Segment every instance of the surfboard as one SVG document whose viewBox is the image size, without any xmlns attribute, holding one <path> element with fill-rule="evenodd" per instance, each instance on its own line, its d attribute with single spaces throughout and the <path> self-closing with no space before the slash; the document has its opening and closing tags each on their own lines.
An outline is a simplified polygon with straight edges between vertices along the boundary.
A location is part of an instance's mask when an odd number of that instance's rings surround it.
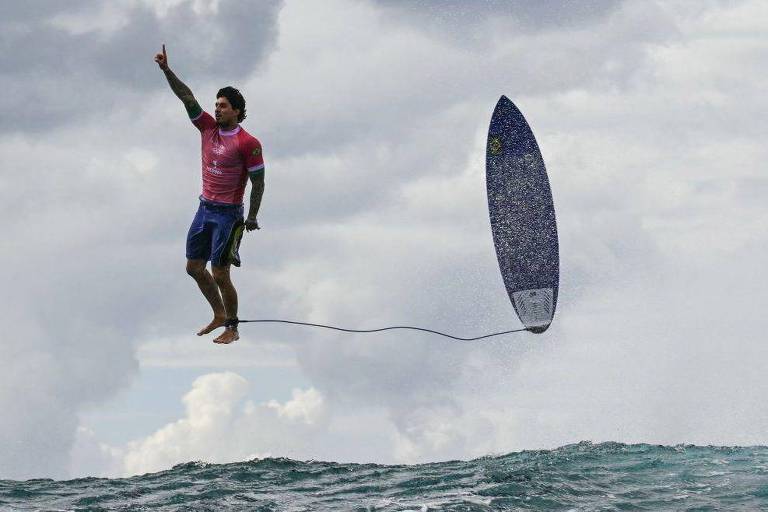
<svg viewBox="0 0 768 512">
<path fill-rule="evenodd" d="M 489 127 L 486 152 L 486 184 L 491 228 L 500 271 L 510 300 L 520 320 L 529 331 L 539 333 L 546 331 L 553 319 L 557 303 L 559 283 L 559 247 L 553 198 L 544 162 L 531 128 L 517 107 L 505 96 L 501 96 L 495 107 Z"/>
</svg>

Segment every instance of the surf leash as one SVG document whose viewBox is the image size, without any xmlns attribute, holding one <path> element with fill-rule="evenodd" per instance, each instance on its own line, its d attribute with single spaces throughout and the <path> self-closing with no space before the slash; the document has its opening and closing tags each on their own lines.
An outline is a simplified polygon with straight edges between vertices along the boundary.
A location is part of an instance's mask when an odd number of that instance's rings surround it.
<svg viewBox="0 0 768 512">
<path fill-rule="evenodd" d="M 278 323 L 321 328 L 350 333 L 374 333 L 392 330 L 412 330 L 430 333 L 459 341 L 475 341 L 502 335 L 519 332 L 528 331 L 528 329 L 524 328 L 499 332 L 473 337 L 460 337 L 434 330 L 425 328 L 410 326 L 390 326 L 374 329 L 352 329 L 335 326 L 305 322 L 294 321 L 278 319 L 264 319 L 246 320 L 232 319 L 227 322 L 235 327 L 239 324 L 244 323 Z"/>
</svg>

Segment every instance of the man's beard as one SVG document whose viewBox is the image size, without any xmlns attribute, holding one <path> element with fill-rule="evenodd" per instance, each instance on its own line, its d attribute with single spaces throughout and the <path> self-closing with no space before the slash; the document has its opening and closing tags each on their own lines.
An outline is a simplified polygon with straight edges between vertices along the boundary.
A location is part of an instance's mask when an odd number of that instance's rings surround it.
<svg viewBox="0 0 768 512">
<path fill-rule="evenodd" d="M 235 119 L 231 119 L 231 124 L 229 124 L 225 122 L 223 117 L 221 118 L 215 118 L 216 123 L 218 127 L 223 128 L 234 128 L 238 123 L 239 122 Z"/>
</svg>

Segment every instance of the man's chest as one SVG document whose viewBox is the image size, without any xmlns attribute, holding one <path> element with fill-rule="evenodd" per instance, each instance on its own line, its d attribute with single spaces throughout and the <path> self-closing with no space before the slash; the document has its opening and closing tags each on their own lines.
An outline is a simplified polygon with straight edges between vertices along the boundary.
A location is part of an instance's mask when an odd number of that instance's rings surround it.
<svg viewBox="0 0 768 512">
<path fill-rule="evenodd" d="M 241 167 L 244 163 L 236 137 L 209 136 L 203 138 L 203 159 L 208 164 L 217 167 Z"/>
</svg>

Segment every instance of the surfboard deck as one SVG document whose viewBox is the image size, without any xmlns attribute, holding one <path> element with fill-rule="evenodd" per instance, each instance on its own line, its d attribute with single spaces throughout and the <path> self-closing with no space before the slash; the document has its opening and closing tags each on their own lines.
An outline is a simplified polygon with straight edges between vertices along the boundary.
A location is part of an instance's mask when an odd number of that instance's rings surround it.
<svg viewBox="0 0 768 512">
<path fill-rule="evenodd" d="M 545 332 L 553 320 L 557 302 L 559 283 L 559 247 L 553 199 L 543 159 L 532 131 L 519 109 L 505 96 L 501 96 L 495 107 L 489 127 L 486 154 L 486 180 L 490 220 L 498 263 L 507 292 L 517 314 L 524 326 L 533 333 Z"/>
</svg>

